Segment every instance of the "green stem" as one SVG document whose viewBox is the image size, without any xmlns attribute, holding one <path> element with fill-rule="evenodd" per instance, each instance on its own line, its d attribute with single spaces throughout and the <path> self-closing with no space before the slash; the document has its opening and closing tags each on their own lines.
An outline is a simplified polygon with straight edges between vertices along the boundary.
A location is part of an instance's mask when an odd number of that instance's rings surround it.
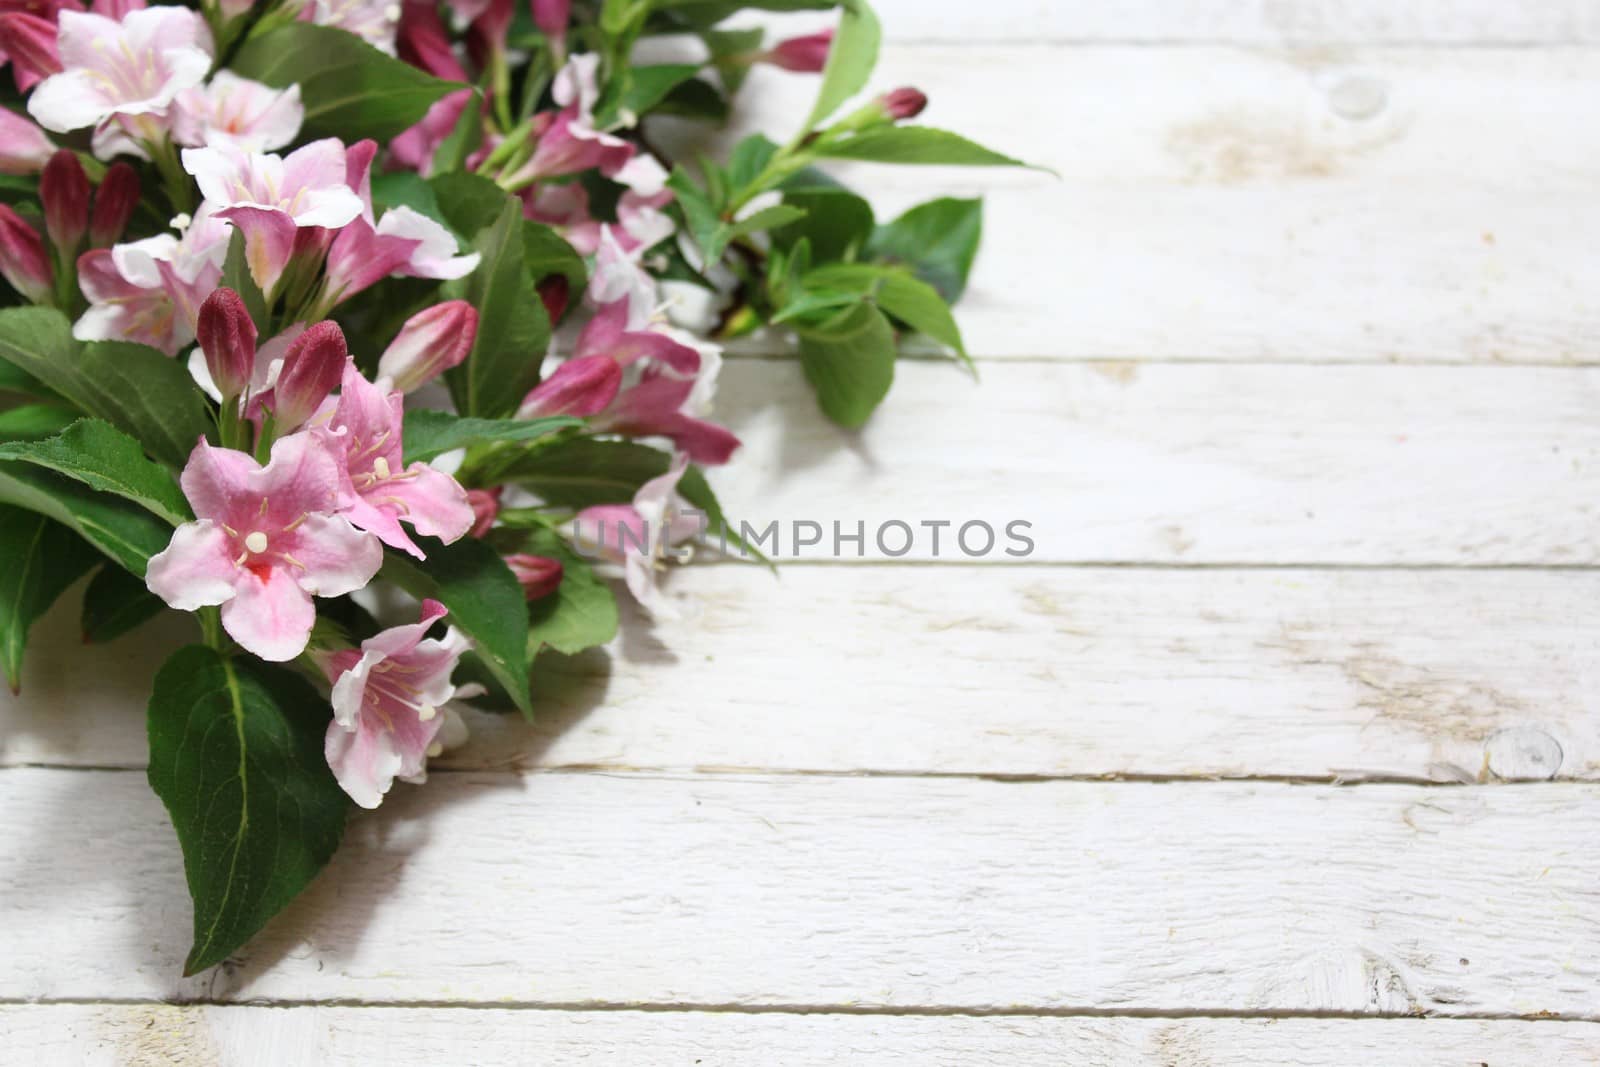
<svg viewBox="0 0 1600 1067">
<path fill-rule="evenodd" d="M 186 214 L 192 211 L 194 206 L 194 188 L 189 175 L 184 171 L 176 147 L 168 137 L 158 141 L 145 141 L 145 148 L 162 179 L 166 195 L 175 214 Z"/>
</svg>

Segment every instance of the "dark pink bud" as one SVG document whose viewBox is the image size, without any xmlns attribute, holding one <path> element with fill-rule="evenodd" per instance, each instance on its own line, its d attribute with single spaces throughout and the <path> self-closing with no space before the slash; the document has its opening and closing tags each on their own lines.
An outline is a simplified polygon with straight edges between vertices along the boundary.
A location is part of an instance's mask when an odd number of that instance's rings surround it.
<svg viewBox="0 0 1600 1067">
<path fill-rule="evenodd" d="M 527 394 L 518 412 L 519 418 L 567 415 L 586 417 L 604 410 L 616 396 L 622 380 L 622 367 L 608 355 L 595 355 L 576 358 L 564 363 L 547 379 Z"/>
<path fill-rule="evenodd" d="M 468 29 L 467 40 L 468 51 L 473 60 L 481 66 L 488 66 L 489 56 L 504 53 L 509 28 L 514 14 L 513 0 L 488 0 L 481 14 L 475 18 Z"/>
<path fill-rule="evenodd" d="M 456 55 L 447 29 L 434 0 L 405 0 L 397 33 L 397 50 L 400 57 L 410 64 L 446 80 L 464 82 L 470 80 Z"/>
<path fill-rule="evenodd" d="M 26 117 L 0 106 L 0 174 L 17 175 L 38 173 L 56 149 L 52 143 L 39 127 Z"/>
<path fill-rule="evenodd" d="M 565 274 L 555 274 L 547 277 L 537 283 L 536 289 L 552 324 L 557 323 L 564 314 L 570 300 L 570 281 Z"/>
<path fill-rule="evenodd" d="M 475 344 L 478 322 L 478 312 L 466 301 L 454 300 L 430 307 L 411 317 L 382 355 L 378 367 L 378 376 L 390 378 L 393 388 L 402 392 L 410 392 L 465 360 Z"/>
<path fill-rule="evenodd" d="M 42 237 L 8 206 L 0 203 L 0 273 L 14 289 L 33 303 L 42 304 L 50 302 L 53 276 L 47 252 Z"/>
<path fill-rule="evenodd" d="M 882 97 L 883 106 L 890 119 L 894 121 L 902 121 L 914 118 L 921 114 L 928 104 L 928 97 L 922 92 L 914 88 L 905 87 L 891 91 Z"/>
<path fill-rule="evenodd" d="M 257 331 L 240 295 L 230 288 L 220 288 L 213 291 L 200 306 L 196 330 L 197 340 L 203 352 L 207 368 L 216 387 L 226 400 L 231 400 L 245 391 L 251 379 L 255 363 Z"/>
<path fill-rule="evenodd" d="M 57 44 L 57 28 L 53 20 L 22 12 L 11 11 L 0 15 L 0 52 L 8 56 L 13 67 L 13 75 L 19 91 L 26 92 L 41 80 L 62 71 Z"/>
<path fill-rule="evenodd" d="M 788 38 L 759 56 L 763 61 L 789 71 L 801 73 L 819 73 L 825 68 L 834 37 L 834 30 L 828 29 L 812 34 Z"/>
<path fill-rule="evenodd" d="M 516 577 L 524 592 L 525 598 L 529 601 L 539 600 L 556 592 L 563 578 L 563 565 L 557 560 L 546 557 L 520 553 L 504 557 L 506 563 Z"/>
<path fill-rule="evenodd" d="M 138 204 L 141 190 L 137 172 L 126 162 L 117 162 L 109 168 L 95 195 L 89 233 L 90 244 L 94 247 L 108 247 L 120 239 Z"/>
<path fill-rule="evenodd" d="M 46 164 L 40 178 L 40 198 L 43 206 L 46 230 L 52 242 L 64 257 L 72 257 L 88 230 L 91 189 L 89 181 L 75 153 L 63 149 L 56 152 Z"/>
<path fill-rule="evenodd" d="M 474 522 L 469 531 L 470 537 L 481 538 L 488 533 L 499 514 L 499 503 L 503 490 L 503 486 L 490 490 L 475 489 L 467 491 L 467 499 L 474 515 Z"/>
<path fill-rule="evenodd" d="M 531 8 L 534 22 L 542 33 L 549 38 L 559 40 L 565 37 L 570 17 L 571 0 L 531 0 Z"/>
<path fill-rule="evenodd" d="M 288 432 L 301 426 L 317 409 L 338 385 L 349 356 L 346 341 L 337 323 L 327 320 L 312 325 L 291 344 L 285 355 L 279 376 L 273 390 L 273 412 L 280 432 Z"/>
</svg>

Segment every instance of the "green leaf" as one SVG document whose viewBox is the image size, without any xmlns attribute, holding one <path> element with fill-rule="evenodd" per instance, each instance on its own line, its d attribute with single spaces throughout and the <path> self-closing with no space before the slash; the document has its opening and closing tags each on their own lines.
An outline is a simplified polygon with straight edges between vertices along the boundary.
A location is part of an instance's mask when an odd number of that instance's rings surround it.
<svg viewBox="0 0 1600 1067">
<path fill-rule="evenodd" d="M 269 324 L 266 300 L 264 295 L 249 269 L 245 248 L 245 238 L 242 230 L 235 229 L 230 239 L 219 287 L 231 288 L 238 293 L 258 331 L 266 329 Z"/>
<path fill-rule="evenodd" d="M 941 198 L 914 207 L 893 221 L 875 229 L 867 246 L 868 253 L 877 259 L 906 264 L 920 278 L 934 287 L 947 302 L 954 303 L 964 291 L 982 236 L 983 203 L 980 199 Z"/>
<path fill-rule="evenodd" d="M 559 560 L 563 566 L 562 580 L 556 593 L 528 604 L 529 630 L 527 652 L 530 660 L 547 647 L 563 654 L 572 655 L 611 640 L 618 631 L 619 619 L 615 596 L 608 584 L 596 575 L 590 562 L 571 548 L 562 536 L 547 528 L 514 531 L 514 535 L 499 542 L 508 552 L 523 552 Z"/>
<path fill-rule="evenodd" d="M 808 214 L 804 217 L 773 231 L 772 240 L 781 247 L 792 247 L 802 239 L 810 240 L 814 259 L 823 263 L 844 259 L 863 247 L 873 232 L 875 220 L 871 205 L 860 196 L 843 189 L 807 188 L 784 191 L 784 203 L 800 208 Z"/>
<path fill-rule="evenodd" d="M 438 217 L 458 235 L 470 239 L 495 224 L 507 202 L 508 194 L 492 181 L 484 177 L 468 173 L 454 173 L 434 177 L 426 182 L 434 195 L 434 201 L 440 213 Z"/>
<path fill-rule="evenodd" d="M 804 218 L 807 213 L 805 209 L 789 203 L 768 206 L 721 228 L 724 243 L 738 237 L 790 225 Z"/>
<path fill-rule="evenodd" d="M 15 393 L 41 400 L 49 401 L 59 399 L 56 394 L 20 367 L 4 359 L 0 359 L 0 393 Z"/>
<path fill-rule="evenodd" d="M 957 353 L 969 367 L 973 365 L 965 349 L 959 328 L 947 304 L 934 288 L 900 268 L 867 264 L 837 264 L 812 270 L 805 278 L 807 286 L 853 289 L 870 298 L 882 309 L 914 329 Z"/>
<path fill-rule="evenodd" d="M 730 156 L 727 170 L 729 187 L 746 200 L 760 190 L 750 190 L 755 180 L 762 175 L 768 165 L 779 150 L 777 145 L 764 135 L 754 134 L 746 137 L 737 144 Z"/>
<path fill-rule="evenodd" d="M 85 643 L 104 643 L 121 636 L 159 614 L 166 606 L 162 600 L 149 592 L 143 581 L 121 568 L 107 565 L 100 568 L 89 582 L 83 597 L 81 623 Z"/>
<path fill-rule="evenodd" d="M 519 200 L 506 196 L 495 223 L 480 233 L 473 245 L 483 258 L 478 268 L 467 277 L 446 287 L 447 294 L 468 300 L 479 312 L 479 327 L 475 347 L 466 362 L 446 373 L 457 409 L 466 416 L 499 417 L 513 413 L 529 390 L 538 383 L 540 368 L 551 334 L 551 324 L 525 264 L 524 225 Z"/>
<path fill-rule="evenodd" d="M 832 420 L 848 429 L 862 426 L 889 391 L 894 376 L 895 348 L 893 330 L 881 311 L 869 303 L 861 303 L 824 328 L 799 331 L 799 350 L 804 373 L 816 392 L 820 408 Z"/>
<path fill-rule="evenodd" d="M 656 109 L 676 87 L 695 76 L 701 68 L 695 64 L 664 64 L 632 67 L 628 72 L 628 82 L 616 109 L 617 113 L 627 112 L 635 116 L 642 116 Z"/>
<path fill-rule="evenodd" d="M 877 62 L 881 33 L 879 21 L 866 0 L 847 0 L 821 79 L 817 99 L 805 125 L 808 130 L 813 129 L 834 114 L 844 102 L 862 90 L 869 79 Z"/>
<path fill-rule="evenodd" d="M 524 420 L 459 417 L 446 412 L 433 410 L 414 410 L 406 414 L 403 427 L 404 454 L 406 462 L 425 461 L 450 450 L 487 442 L 524 441 L 538 438 L 563 429 L 582 425 L 582 420 L 568 417 L 552 417 Z"/>
<path fill-rule="evenodd" d="M 101 420 L 87 418 L 78 420 L 58 435 L 41 441 L 0 443 L 0 460 L 18 460 L 54 470 L 99 491 L 111 493 L 142 506 L 176 526 L 192 517 L 186 500 L 168 469 L 146 458 L 136 441 Z"/>
<path fill-rule="evenodd" d="M 394 171 L 371 176 L 371 192 L 374 208 L 380 214 L 395 206 L 406 206 L 449 227 L 433 184 L 412 171 Z M 498 199 L 494 207 L 498 210 Z"/>
<path fill-rule="evenodd" d="M 12 504 L 55 519 L 135 575 L 143 576 L 149 558 L 164 549 L 172 537 L 172 525 L 135 504 L 88 488 L 74 480 L 30 464 L 10 461 L 0 462 L 0 503 Z"/>
<path fill-rule="evenodd" d="M 730 112 L 730 105 L 726 96 L 714 86 L 705 80 L 696 78 L 687 80 L 674 87 L 653 112 L 657 115 L 667 115 L 694 120 L 712 122 L 725 122 Z"/>
<path fill-rule="evenodd" d="M 683 166 L 679 165 L 672 172 L 667 183 L 676 195 L 675 201 L 681 211 L 690 234 L 703 251 L 712 247 L 717 238 L 717 234 L 722 225 L 720 210 L 710 197 L 695 181 Z M 707 254 L 705 258 L 710 262 L 715 258 Z"/>
<path fill-rule="evenodd" d="M 577 303 L 576 296 L 584 292 L 588 279 L 587 270 L 582 256 L 550 226 L 525 219 L 523 226 L 523 245 L 524 267 L 530 279 L 536 286 L 548 277 L 559 274 L 567 278 L 570 307 Z"/>
<path fill-rule="evenodd" d="M 348 142 L 369 137 L 385 143 L 420 121 L 435 102 L 464 85 L 439 79 L 383 53 L 354 34 L 332 27 L 295 22 L 248 39 L 229 65 L 235 73 L 280 89 L 299 83 L 305 111 L 302 140 L 333 136 Z"/>
<path fill-rule="evenodd" d="M 35 440 L 57 434 L 79 417 L 76 413 L 53 405 L 27 404 L 0 412 L 0 441 Z M 0 362 L 0 367 L 10 366 Z"/>
<path fill-rule="evenodd" d="M 166 807 L 182 848 L 189 891 L 194 905 L 194 940 L 183 971 L 188 976 L 224 960 L 302 891 L 333 854 L 342 835 L 349 802 L 331 774 L 324 758 L 324 739 L 329 719 L 327 700 L 293 671 L 248 657 L 226 658 L 206 647 L 192 645 L 172 655 L 157 675 L 148 711 L 149 783 Z"/>
<path fill-rule="evenodd" d="M 747 77 L 752 66 L 747 57 L 761 49 L 764 39 L 765 32 L 760 26 L 739 30 L 706 30 L 701 35 L 707 47 L 712 65 L 716 68 L 723 85 L 729 93 L 737 93 Z"/>
<path fill-rule="evenodd" d="M 0 558 L 6 562 L 0 569 L 0 665 L 14 694 L 20 688 L 20 673 L 29 629 L 65 589 L 94 566 L 99 557 L 82 540 L 49 519 L 21 508 L 0 505 Z"/>
<path fill-rule="evenodd" d="M 1031 165 L 986 148 L 952 132 L 924 126 L 882 126 L 865 130 L 840 141 L 819 143 L 816 153 L 827 157 L 888 163 L 930 165 L 1008 166 L 1027 167 Z"/>
<path fill-rule="evenodd" d="M 599 504 L 627 502 L 646 481 L 667 471 L 671 460 L 670 454 L 633 442 L 577 437 L 532 450 L 515 462 L 500 468 L 500 477 L 508 481 L 514 481 L 536 494 L 551 506 L 581 508 Z"/>
<path fill-rule="evenodd" d="M 42 308 L 16 308 L 0 311 L 0 358 L 34 376 L 85 413 L 101 418 L 137 439 L 151 456 L 173 467 L 182 467 L 199 438 L 210 428 L 211 420 L 203 395 L 181 363 L 150 347 L 122 342 L 98 342 L 81 345 L 72 338 L 70 324 L 57 310 Z"/>
<path fill-rule="evenodd" d="M 498 554 L 482 541 L 466 537 L 448 546 L 435 539 L 418 536 L 414 538 L 428 556 L 425 565 L 400 552 L 387 552 L 382 575 L 418 598 L 430 597 L 443 603 L 450 612 L 449 621 L 474 642 L 478 654 L 524 713 L 531 716 L 527 658 L 528 617 L 522 587 Z"/>
</svg>

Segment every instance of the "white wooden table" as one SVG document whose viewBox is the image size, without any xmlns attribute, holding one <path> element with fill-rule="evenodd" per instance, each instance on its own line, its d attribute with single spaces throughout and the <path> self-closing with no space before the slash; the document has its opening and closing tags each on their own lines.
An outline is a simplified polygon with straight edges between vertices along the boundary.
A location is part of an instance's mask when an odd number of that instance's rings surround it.
<svg viewBox="0 0 1600 1067">
<path fill-rule="evenodd" d="M 881 0 L 889 36 L 880 85 L 920 84 L 934 100 L 927 118 L 1053 167 L 1061 174 L 880 170 L 865 176 L 885 214 L 940 191 L 988 196 L 988 240 L 963 314 L 982 384 L 944 363 L 905 361 L 888 406 L 858 438 L 825 426 L 788 361 L 732 361 L 721 404 L 748 451 L 718 482 L 729 509 L 759 519 L 1031 519 L 1038 551 L 1024 563 L 921 558 L 693 568 L 673 581 L 689 619 L 652 631 L 636 616 L 616 649 L 541 679 L 548 712 L 535 728 L 489 717 L 425 788 L 400 787 L 378 813 L 357 817 L 332 868 L 234 962 L 191 981 L 177 977 L 190 926 L 178 848 L 144 776 L 143 687 L 179 627 L 152 628 L 85 666 L 70 608 L 44 624 L 21 698 L 0 706 L 0 1061 L 8 1063 L 445 1063 L 1596 1064 L 1600 1051 L 1600 6 L 1590 0 L 1147 0 L 1118 4 Z M 809 84 L 774 72 L 748 128 L 794 112 Z"/>
</svg>

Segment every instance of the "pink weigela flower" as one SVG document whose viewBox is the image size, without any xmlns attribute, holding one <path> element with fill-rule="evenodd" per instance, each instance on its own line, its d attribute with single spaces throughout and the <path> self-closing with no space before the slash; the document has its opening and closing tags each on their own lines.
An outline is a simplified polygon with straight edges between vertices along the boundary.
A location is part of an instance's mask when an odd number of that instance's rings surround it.
<svg viewBox="0 0 1600 1067">
<path fill-rule="evenodd" d="M 351 364 L 345 368 L 337 403 L 331 413 L 314 421 L 316 432 L 342 459 L 348 479 L 348 492 L 355 495 L 343 513 L 355 525 L 374 534 L 389 546 L 403 550 L 420 559 L 426 556 L 400 525 L 402 519 L 422 535 L 437 537 L 448 543 L 462 538 L 473 527 L 476 516 L 463 488 L 449 475 L 420 461 L 405 467 L 402 452 L 402 394 L 366 380 Z"/>
<path fill-rule="evenodd" d="M 364 201 L 348 183 L 346 148 L 338 139 L 330 138 L 310 143 L 284 157 L 273 154 L 250 153 L 230 143 L 182 150 L 183 168 L 194 177 L 214 214 L 235 224 L 246 237 L 246 257 L 254 281 L 269 294 L 293 255 L 298 231 L 313 227 L 339 229 L 361 216 Z"/>
<path fill-rule="evenodd" d="M 220 604 L 223 628 L 247 651 L 268 661 L 288 661 L 305 650 L 315 619 L 312 596 L 335 597 L 365 587 L 382 564 L 382 550 L 376 538 L 359 531 L 340 514 L 343 478 L 338 460 L 320 440 L 309 434 L 296 434 L 276 440 L 265 468 L 244 452 L 214 447 L 202 440 L 190 456 L 180 483 L 198 519 L 178 527 L 168 547 L 150 559 L 145 580 L 149 589 L 175 609 L 187 611 Z"/>
<path fill-rule="evenodd" d="M 220 69 L 206 86 L 185 91 L 176 98 L 174 109 L 173 140 L 180 145 L 199 147 L 227 142 L 245 151 L 267 151 L 287 146 L 298 134 L 305 114 L 298 84 L 281 91 Z"/>
<path fill-rule="evenodd" d="M 92 13 L 63 10 L 59 16 L 58 49 L 63 70 L 39 83 L 28 102 L 29 112 L 46 128 L 60 133 L 95 126 L 98 150 L 105 149 L 104 155 L 131 147 L 131 142 L 164 140 L 169 127 L 169 110 L 177 95 L 202 83 L 212 65 L 214 44 L 205 20 L 198 12 L 173 5 L 127 11 L 120 20 Z M 105 137 L 116 126 L 116 136 Z"/>
<path fill-rule="evenodd" d="M 378 807 L 396 777 L 416 784 L 425 780 L 427 758 L 438 754 L 450 739 L 443 734 L 453 729 L 465 732 L 446 702 L 468 694 L 451 683 L 451 674 L 470 643 L 452 626 L 442 639 L 425 638 L 426 631 L 447 612 L 442 603 L 424 599 L 418 623 L 389 628 L 362 642 L 361 647 L 323 654 L 317 657 L 332 686 L 333 721 L 326 732 L 325 757 L 339 784 L 356 803 L 369 809 Z"/>
<path fill-rule="evenodd" d="M 581 510 L 572 521 L 572 537 L 582 551 L 622 564 L 626 586 L 637 601 L 657 618 L 675 618 L 679 614 L 657 585 L 657 571 L 672 548 L 705 530 L 705 515 L 692 508 L 677 492 L 677 486 L 687 469 L 688 456 L 676 456 L 667 472 L 645 483 L 636 493 L 631 504 L 594 506 Z"/>
</svg>

